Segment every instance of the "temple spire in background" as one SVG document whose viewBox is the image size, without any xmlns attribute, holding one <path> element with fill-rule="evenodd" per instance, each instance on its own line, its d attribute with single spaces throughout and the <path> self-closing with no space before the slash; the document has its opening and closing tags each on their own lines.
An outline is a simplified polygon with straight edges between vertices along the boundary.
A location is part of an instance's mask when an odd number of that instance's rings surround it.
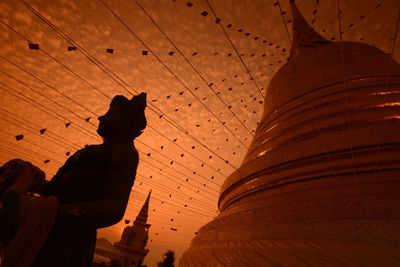
<svg viewBox="0 0 400 267">
<path fill-rule="evenodd" d="M 295 4 L 295 0 L 289 0 L 291 8 L 292 14 L 293 27 L 291 53 L 290 55 L 291 57 L 296 54 L 296 52 L 299 48 L 303 46 L 308 47 L 313 46 L 316 44 L 326 43 L 330 42 L 323 37 L 312 28 L 307 22 L 302 15 Z"/>
<path fill-rule="evenodd" d="M 151 191 L 150 191 L 147 197 L 145 202 L 142 207 L 139 213 L 136 218 L 135 222 L 133 223 L 140 223 L 144 225 L 146 225 L 148 216 L 149 203 L 151 194 Z"/>
</svg>

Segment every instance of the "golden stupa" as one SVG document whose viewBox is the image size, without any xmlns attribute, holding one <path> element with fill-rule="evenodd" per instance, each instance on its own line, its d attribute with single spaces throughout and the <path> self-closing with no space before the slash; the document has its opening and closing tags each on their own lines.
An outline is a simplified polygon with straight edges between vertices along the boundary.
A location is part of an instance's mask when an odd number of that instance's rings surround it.
<svg viewBox="0 0 400 267">
<path fill-rule="evenodd" d="M 181 259 L 180 266 L 268 266 L 274 265 L 291 266 L 349 265 L 364 266 L 400 266 L 400 65 L 382 51 L 372 46 L 355 42 L 330 42 L 314 31 L 303 18 L 292 0 L 293 36 L 290 60 L 273 76 L 266 94 L 263 116 L 247 154 L 240 168 L 228 177 L 222 186 L 219 201 L 220 214 L 216 219 L 202 227 Z"/>
</svg>

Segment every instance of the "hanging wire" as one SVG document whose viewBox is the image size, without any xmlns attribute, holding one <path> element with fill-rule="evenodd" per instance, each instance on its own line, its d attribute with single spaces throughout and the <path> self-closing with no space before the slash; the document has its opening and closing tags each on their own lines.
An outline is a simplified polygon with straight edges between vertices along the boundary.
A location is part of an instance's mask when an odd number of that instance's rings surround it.
<svg viewBox="0 0 400 267">
<path fill-rule="evenodd" d="M 193 180 L 199 183 L 199 184 L 203 184 L 203 183 L 198 181 L 195 179 L 191 178 L 191 180 Z M 164 164 L 166 166 L 170 168 L 169 166 Z M 181 174 L 186 176 L 186 175 L 181 173 Z M 208 191 L 205 190 L 207 193 Z M 201 189 L 203 190 L 205 189 Z M 154 159 L 153 158 L 153 160 L 154 160 Z M 171 167 L 171 169 L 172 169 L 172 168 Z"/>
<path fill-rule="evenodd" d="M 60 65 L 71 73 L 76 77 L 89 86 L 110 100 L 111 100 L 111 97 L 107 95 L 96 87 L 94 86 L 85 79 L 84 79 L 79 75 L 67 66 L 41 48 L 39 46 L 39 50 L 51 59 Z M 0 18 L 0 23 L 1 23 L 6 27 L 28 42 L 28 43 L 32 43 L 28 38 L 17 31 L 9 25 L 2 20 Z"/>
<path fill-rule="evenodd" d="M 14 65 L 18 66 L 22 71 L 23 69 L 19 67 L 19 66 L 12 62 L 6 59 L 6 60 Z M 40 79 L 36 78 L 39 80 L 44 83 L 46 83 Z M 146 143 L 140 142 L 143 144 L 147 146 L 148 147 L 150 147 L 145 144 Z M 165 155 L 159 152 L 155 150 L 154 151 L 158 152 L 158 153 L 164 155 L 165 157 Z M 183 165 L 179 163 L 181 165 L 185 167 L 186 168 L 188 168 Z M 77 103 L 78 105 L 80 104 L 78 103 Z M 96 114 L 95 114 L 96 116 L 98 115 Z M 89 111 L 91 112 L 90 109 Z M 193 172 L 192 169 L 191 171 Z M 33 74 L 32 76 L 34 76 Z"/>
<path fill-rule="evenodd" d="M 219 192 L 220 191 L 208 187 L 211 190 L 215 192 L 215 193 L 210 192 L 204 189 L 207 188 L 207 187 L 199 187 L 190 183 L 191 185 L 199 190 L 201 190 L 213 196 L 217 196 L 214 194 Z M 168 165 L 161 162 L 153 158 L 150 159 L 162 165 L 167 168 L 172 170 L 180 174 L 185 177 L 189 177 L 188 176 L 172 168 Z M 182 184 L 184 181 L 186 185 L 187 183 L 185 179 L 186 178 L 180 178 L 173 174 L 169 173 L 164 170 L 161 171 L 169 175 L 180 180 Z M 145 163 L 149 164 L 150 168 L 155 166 L 142 158 L 141 161 L 143 161 L 143 163 Z M 204 183 L 202 183 L 192 178 L 190 178 L 191 182 L 193 180 L 199 184 L 204 185 Z M 169 178 L 172 179 L 174 178 Z"/>
<path fill-rule="evenodd" d="M 55 31 L 63 38 L 73 45 L 79 48 L 78 50 L 81 54 L 87 58 L 94 64 L 102 71 L 106 74 L 118 84 L 126 90 L 128 90 L 124 87 L 123 82 L 126 86 L 130 86 L 126 83 L 110 70 L 95 58 L 87 53 L 85 49 L 80 46 L 65 34 L 58 30 L 58 28 L 53 25 L 53 28 L 49 22 L 25 2 L 25 4 L 29 6 L 31 10 L 35 14 Z M 180 131 L 213 154 L 226 163 L 234 169 L 238 168 L 231 164 L 214 151 L 212 150 L 178 124 L 171 119 L 164 113 L 154 105 L 150 103 L 150 109 Z M 39 49 L 46 55 L 71 72 L 73 71 L 67 67 L 59 61 L 40 48 Z M 24 39 L 29 41 L 30 40 L 7 24 L 5 22 L 1 21 L 3 25 L 5 25 Z M 93 88 L 95 87 L 86 80 L 81 77 L 74 72 L 72 73 L 78 77 Z M 157 130 L 153 128 L 153 130 L 161 135 L 168 140 L 172 142 L 170 139 L 163 135 Z M 102 92 L 100 90 L 96 88 L 98 92 Z M 148 128 L 152 128 L 149 124 Z M 199 160 L 205 164 L 203 161 Z M 157 109 L 158 111 L 154 110 Z"/>
<path fill-rule="evenodd" d="M 40 136 L 40 134 L 29 130 L 30 129 L 25 128 L 20 125 L 13 124 L 15 125 L 31 132 Z M 42 148 L 51 152 L 54 153 L 53 151 L 48 149 L 44 147 L 42 147 Z M 202 183 L 192 178 L 190 179 L 193 180 L 201 184 L 202 184 Z M 9 133 L 5 133 L 7 134 L 14 137 L 15 136 Z M 162 164 L 165 166 L 170 168 L 168 165 Z M 188 177 L 185 174 L 181 173 L 183 175 L 186 177 Z M 38 145 L 34 144 L 32 144 L 36 146 Z M 171 169 L 175 171 L 177 170 L 175 170 L 171 168 Z M 61 162 L 58 163 L 62 164 Z M 207 193 L 208 191 L 205 190 Z M 205 189 L 201 188 L 203 190 Z"/>
<path fill-rule="evenodd" d="M 59 92 L 59 90 L 55 88 L 36 76 L 28 71 L 24 69 L 15 63 L 8 59 L 0 55 L 0 57 L 1 57 L 11 64 L 23 71 L 42 83 L 58 92 Z M 98 114 L 96 114 L 79 103 L 72 99 L 70 99 L 69 97 L 67 98 L 73 101 L 75 103 L 91 113 L 96 116 L 98 116 Z M 84 79 L 83 78 L 80 80 L 83 80 L 90 85 L 92 85 Z M 203 164 L 207 164 L 204 162 L 198 158 L 202 163 Z M 94 126 L 97 126 L 90 122 L 88 122 Z M 10 29 L 12 29 L 11 27 L 6 24 Z M 48 55 L 43 49 L 42 51 Z M 20 34 L 18 34 L 21 36 L 24 36 Z M 168 138 L 164 136 L 167 140 Z M 97 88 L 93 86 L 93 87 L 97 89 Z M 76 73 L 73 74 L 77 75 Z M 216 169 L 213 170 L 217 171 Z M 15 29 L 14 32 L 16 32 Z M 60 62 L 59 62 L 59 63 L 63 64 Z M 153 129 L 153 130 L 157 131 L 154 129 Z M 26 39 L 28 38 L 23 38 Z M 99 91 L 101 90 L 96 90 Z M 171 141 L 173 140 L 168 140 Z"/>
<path fill-rule="evenodd" d="M 44 17 L 37 11 L 31 6 L 23 0 L 19 0 L 44 22 L 55 31 L 63 38 L 67 41 L 79 49 L 76 49 L 83 55 L 87 58 L 112 79 L 125 90 L 129 93 L 132 94 L 123 84 L 127 85 L 129 88 L 137 93 L 137 91 L 133 89 L 117 75 L 114 73 L 97 59 L 89 54 L 88 52 L 73 40 L 67 35 L 60 30 L 53 24 Z M 233 168 L 235 167 L 229 163 L 230 162 L 224 159 L 218 154 L 192 135 L 176 122 L 168 117 L 168 116 L 151 103 L 149 108 L 154 111 L 151 107 L 153 107 L 163 114 L 163 118 L 167 121 L 172 125 L 208 150 Z"/>
<path fill-rule="evenodd" d="M 22 124 L 20 123 L 16 123 L 6 118 L 2 117 L 0 117 L 0 120 L 2 120 L 21 129 L 25 130 L 36 135 L 40 137 L 42 137 L 50 142 L 67 149 L 75 148 L 71 146 L 70 145 L 63 142 L 57 141 L 57 139 L 53 140 L 51 139 L 47 136 L 40 134 L 40 132 L 39 131 L 35 131 L 27 127 L 22 126 Z M 4 115 L 2 116 L 8 116 L 6 115 L 2 114 Z"/>
<path fill-rule="evenodd" d="M 28 140 L 26 140 L 25 138 L 19 141 L 25 142 L 42 149 L 54 154 L 57 156 L 60 156 L 57 153 L 52 150 L 51 150 L 48 148 L 34 143 Z M 15 135 L 3 130 L 4 129 L 0 129 L 0 133 L 1 132 L 12 137 L 13 138 L 15 138 L 16 135 Z M 61 164 L 63 164 L 59 161 L 55 161 L 57 162 Z"/>
<path fill-rule="evenodd" d="M 139 143 L 145 146 L 158 154 L 159 154 L 167 159 L 171 162 L 172 161 L 178 165 L 191 172 L 192 174 L 194 171 L 194 170 L 189 168 L 182 164 L 173 160 L 173 159 L 155 149 L 151 147 L 143 142 L 139 140 L 135 140 Z M 196 172 L 196 176 L 197 175 L 203 178 L 217 186 L 220 187 L 221 185 L 206 177 L 201 174 Z"/>
<path fill-rule="evenodd" d="M 203 164 L 207 164 L 205 162 L 188 150 L 175 142 L 167 137 L 165 135 L 158 131 L 153 127 L 148 125 L 149 128 L 156 132 L 160 135 L 166 139 L 171 143 L 175 145 L 184 151 L 188 154 L 197 159 Z M 221 174 L 220 171 L 211 166 L 208 166 L 212 169 L 217 172 Z M 232 168 L 237 169 L 237 166 L 235 166 L 231 164 L 229 164 Z M 221 158 L 219 158 L 225 161 L 226 161 L 225 159 Z M 217 155 L 217 156 L 219 155 L 215 154 L 213 155 Z M 226 177 L 225 174 L 224 176 Z"/>
<path fill-rule="evenodd" d="M 240 55 L 240 54 L 227 33 L 224 28 L 220 23 L 218 23 L 220 27 L 224 33 L 232 47 L 237 55 L 237 56 L 245 69 L 250 78 L 250 80 L 252 80 L 255 86 L 260 94 L 263 99 L 264 97 L 264 95 L 261 90 L 257 83 L 253 77 L 250 71 Z M 216 14 L 214 10 L 208 1 L 209 0 L 205 0 L 206 3 L 217 20 L 219 18 Z"/>
<path fill-rule="evenodd" d="M 167 220 L 169 221 L 163 220 L 165 221 L 154 219 L 153 217 L 149 216 L 148 220 L 157 222 L 161 224 L 170 223 L 184 227 L 189 229 L 193 229 L 189 226 L 184 224 L 179 224 L 181 223 L 176 224 L 177 221 L 182 220 L 188 221 L 189 219 L 193 223 L 199 223 L 199 217 L 194 217 L 191 212 L 184 209 L 180 209 L 174 207 L 170 208 L 164 206 L 165 202 L 153 198 L 153 192 L 151 198 L 153 204 L 156 200 L 158 203 L 162 203 L 163 209 L 157 208 L 149 208 L 149 213 L 154 212 L 163 215 L 168 216 L 169 220 L 171 218 L 175 219 L 173 221 Z M 128 206 L 135 207 L 135 210 L 130 210 L 125 213 L 125 217 L 134 217 L 139 211 L 142 207 L 143 204 L 138 202 L 134 203 L 130 202 L 129 201 Z M 145 193 L 138 191 L 132 191 L 133 194 L 137 195 L 147 196 L 145 188 L 144 191 Z M 177 210 L 181 211 L 179 213 L 174 211 L 179 211 Z M 211 216 L 207 216 L 208 218 Z M 195 228 L 198 226 L 194 227 Z"/>
<path fill-rule="evenodd" d="M 180 192 L 174 188 L 169 187 L 166 185 L 161 185 L 154 181 L 150 180 L 151 179 L 140 174 L 137 174 L 138 181 L 142 182 L 152 187 L 150 188 L 155 188 L 159 190 L 169 194 L 170 194 L 172 190 L 176 196 L 183 200 L 190 201 L 190 203 L 196 202 L 198 204 L 196 205 L 201 205 L 202 207 L 206 207 L 211 210 L 213 211 L 211 212 L 217 211 L 216 206 L 213 209 L 212 205 L 216 204 L 215 203 L 211 204 L 191 196 L 191 195 Z"/>
<path fill-rule="evenodd" d="M 40 130 L 45 128 L 46 134 L 50 134 L 55 136 L 60 140 L 70 143 L 69 145 L 75 146 L 74 149 L 80 149 L 82 146 L 70 141 L 67 139 L 55 133 L 50 130 L 35 123 L 31 121 L 29 121 L 22 117 L 8 110 L 1 107 L 0 106 L 0 110 L 2 110 L 2 111 L 12 115 L 13 116 L 14 116 L 20 120 L 21 120 L 25 122 L 20 122 L 18 123 L 25 124 L 29 124 L 33 125 L 39 129 Z M 10 118 L 12 117 L 10 116 L 6 116 Z M 55 139 L 57 138 L 50 136 Z M 13 119 L 17 121 L 14 117 Z M 33 129 L 34 129 L 34 127 L 30 127 Z M 66 142 L 65 144 L 67 144 Z"/>
<path fill-rule="evenodd" d="M 35 100 L 19 92 L 7 85 L 1 82 L 0 83 L 0 89 L 16 97 L 21 100 L 38 109 L 56 119 L 60 121 L 64 124 L 71 121 L 67 119 L 67 118 L 54 111 L 51 111 L 55 114 L 48 112 L 48 108 L 43 105 Z M 89 135 L 89 134 L 78 127 L 75 127 L 75 124 L 71 124 L 69 127 L 73 128 L 78 131 L 87 136 L 90 138 L 94 139 L 97 141 L 101 140 L 100 138 L 96 138 L 92 135 Z M 30 102 L 25 99 L 28 99 L 32 102 Z M 37 107 L 39 106 L 43 108 L 41 108 Z"/>
<path fill-rule="evenodd" d="M 254 136 L 252 132 L 246 126 L 238 117 L 232 110 L 218 94 L 210 85 L 209 82 L 206 81 L 204 77 L 183 54 L 180 50 L 171 39 L 167 36 L 165 32 L 155 21 L 152 17 L 142 6 L 137 0 L 134 0 L 136 3 L 152 22 L 159 30 L 175 49 L 182 57 L 187 63 L 204 82 L 206 85 L 216 96 L 240 123 L 248 132 L 251 136 Z"/>
<path fill-rule="evenodd" d="M 20 147 L 20 146 L 14 144 L 10 144 L 10 143 L 11 142 L 0 139 L 0 143 L 3 145 L 0 148 L 1 149 L 7 152 L 14 157 L 16 156 L 25 155 L 31 160 L 34 160 L 43 164 L 45 160 L 50 159 L 46 156 L 41 155 L 43 154 L 38 153 L 24 147 Z M 56 170 L 54 169 L 47 164 L 54 165 L 53 167 L 57 168 L 59 164 L 57 164 L 52 161 L 50 161 L 50 162 L 45 165 L 47 165 L 46 167 L 50 168 L 53 170 Z M 5 147 L 6 144 L 9 147 Z M 10 160 L 9 157 L 8 160 Z"/>
<path fill-rule="evenodd" d="M 3 57 L 1 57 L 5 59 L 10 63 L 11 63 L 16 66 L 19 67 L 19 69 L 23 70 L 25 70 L 21 68 L 17 65 Z M 57 105 L 62 106 L 62 105 L 54 101 L 47 97 L 45 97 L 53 102 L 53 103 L 57 103 Z M 26 84 L 15 78 L 14 79 L 18 81 L 26 86 L 27 86 Z M 38 78 L 36 78 L 40 81 L 46 84 L 47 86 L 47 83 L 46 83 L 40 79 Z M 198 180 L 193 179 L 191 179 L 201 184 L 204 184 L 201 182 L 196 181 Z M 32 88 L 35 92 L 39 92 L 38 91 Z M 78 102 L 77 104 L 81 106 Z M 43 94 L 39 94 L 43 96 Z M 56 88 L 55 91 L 56 89 L 58 93 L 58 91 Z M 170 166 L 165 165 L 168 167 Z M 91 112 L 90 109 L 89 111 Z M 96 113 L 95 115 L 97 116 Z M 31 88 L 30 86 L 29 88 Z M 39 136 L 39 133 L 38 134 Z"/>
<path fill-rule="evenodd" d="M 167 200 L 160 199 L 156 197 L 151 196 L 151 199 L 159 201 L 164 204 L 166 204 L 173 207 L 177 208 L 182 209 L 182 207 L 176 205 L 167 201 Z M 200 212 L 189 209 L 185 209 L 185 211 L 199 215 L 209 218 L 212 218 L 212 216 L 208 214 L 204 214 Z M 145 195 L 147 196 L 146 193 Z"/>
<path fill-rule="evenodd" d="M 19 154 L 14 151 L 8 150 L 3 147 L 0 147 L 0 151 L 6 154 L 1 154 L 1 155 L 5 160 L 4 162 L 0 163 L 0 167 L 1 166 L 7 163 L 10 159 L 11 158 L 13 159 L 18 158 L 22 155 L 20 154 Z M 46 172 L 48 173 L 47 174 L 51 176 L 54 176 L 57 171 L 56 167 L 53 167 L 46 165 L 47 170 L 51 170 Z M 35 161 L 37 161 L 36 165 L 39 165 L 39 163 L 44 163 L 41 161 L 33 159 L 35 158 L 29 157 L 29 161 L 31 161 L 35 163 Z M 8 157 L 4 155 L 9 155 L 9 157 Z"/>
<path fill-rule="evenodd" d="M 187 204 L 188 199 L 187 199 L 174 195 L 173 197 L 174 203 L 181 205 L 182 209 L 186 209 L 188 205 Z M 215 209 L 210 208 L 206 206 L 204 206 L 205 203 L 201 203 L 204 204 L 197 207 L 200 211 L 202 208 L 204 212 L 218 213 L 217 212 L 217 210 Z M 158 196 L 162 198 L 168 199 L 172 199 L 172 197 L 170 198 L 168 198 L 159 194 L 155 193 L 157 192 L 152 192 L 152 198 L 154 194 L 154 196 Z M 139 186 L 136 186 L 133 188 L 138 189 L 145 190 L 145 191 L 147 190 Z M 151 184 L 147 181 L 142 181 L 141 183 L 150 185 Z M 162 192 L 167 193 L 165 194 L 169 194 L 171 193 L 165 190 L 159 190 Z M 185 202 L 178 201 L 176 200 L 181 200 Z M 153 188 L 151 185 L 150 188 Z M 185 206 L 186 204 L 186 208 Z"/>
<path fill-rule="evenodd" d="M 78 106 L 89 112 L 89 113 L 98 117 L 98 114 L 97 114 L 93 112 L 83 105 L 70 97 L 51 85 L 39 78 L 35 75 L 18 65 L 7 58 L 5 57 L 0 55 L 0 57 L 7 61 L 9 63 L 13 65 L 24 72 L 25 73 L 37 80 L 48 87 L 49 88 L 58 93 L 72 102 Z"/>
<path fill-rule="evenodd" d="M 27 155 L 31 154 L 35 156 L 37 155 L 37 159 L 38 159 L 43 162 L 43 161 L 47 159 L 51 159 L 52 158 L 47 158 L 49 157 L 38 152 L 32 150 L 28 148 L 19 146 L 19 145 L 12 143 L 8 140 L 7 141 L 2 139 L 0 139 L 0 143 L 2 143 L 2 145 L 7 145 L 11 147 L 11 148 L 15 150 L 16 148 L 16 152 L 17 150 L 21 150 L 17 152 L 23 153 L 26 153 Z"/>
<path fill-rule="evenodd" d="M 26 130 L 28 130 L 27 128 Z M 17 126 L 18 126 L 18 125 L 17 124 Z M 35 133 L 35 132 L 34 131 L 34 133 Z M 50 139 L 50 141 L 51 141 L 51 140 Z M 53 160 L 54 162 L 54 159 Z M 61 162 L 60 161 L 60 163 L 61 163 Z"/>
<path fill-rule="evenodd" d="M 0 89 L 1 89 L 11 94 L 38 109 L 62 122 L 64 124 L 70 122 L 67 118 L 54 111 L 51 111 L 55 114 L 53 114 L 47 111 L 48 108 L 44 106 L 44 105 L 29 97 L 17 91 L 6 84 L 0 82 Z M 92 133 L 90 132 L 89 132 L 84 128 L 80 127 L 76 127 L 75 124 L 71 124 L 69 127 L 73 128 L 79 131 L 90 138 L 97 140 L 101 140 L 97 137 L 96 139 L 93 135 L 88 135 Z M 24 97 L 28 99 L 33 102 L 31 102 L 27 101 L 21 97 Z M 36 106 L 39 106 L 43 108 L 39 108 Z M 86 131 L 81 130 L 85 129 Z"/>
<path fill-rule="evenodd" d="M 203 183 L 198 181 L 195 179 L 191 178 L 191 180 L 198 182 L 199 184 L 203 184 Z M 160 163 L 169 168 L 171 167 L 158 161 Z M 202 190 L 206 192 L 207 192 L 209 191 L 202 189 L 204 188 L 198 188 L 197 186 L 197 188 Z M 43 147 L 43 149 L 47 150 L 54 153 L 53 151 L 49 150 L 48 149 Z M 188 176 L 178 171 L 178 173 L 179 173 L 185 176 L 186 177 Z M 175 170 L 171 168 L 172 170 L 177 171 Z M 12 136 L 14 135 L 8 134 Z M 39 134 L 40 133 L 36 134 L 39 135 Z M 60 164 L 62 164 L 61 161 Z M 33 145 L 35 145 L 34 143 Z"/>
<path fill-rule="evenodd" d="M 163 62 L 147 44 L 126 24 L 114 11 L 111 7 L 106 4 L 104 0 L 100 0 L 103 4 L 114 16 L 130 33 L 133 36 L 150 52 L 177 81 L 182 84 L 183 87 L 202 105 L 226 130 L 240 143 L 246 148 L 248 149 L 248 146 L 241 141 L 229 128 L 225 125 L 207 105 L 202 102 L 200 98 L 196 95 L 194 93 L 167 65 Z"/>
<path fill-rule="evenodd" d="M 85 120 L 85 118 L 84 118 L 73 111 L 60 104 L 42 93 L 32 87 L 24 82 L 13 76 L 1 70 L 0 71 L 0 72 L 11 78 L 21 84 L 25 87 L 28 88 L 41 96 L 47 99 L 51 102 L 55 104 L 55 105 L 64 109 L 71 113 L 77 117 L 83 120 Z M 94 134 L 92 133 L 82 126 L 78 124 L 76 124 L 80 129 L 84 130 L 89 134 Z M 6 86 L 5 84 L 0 82 L 2 85 Z M 6 87 L 10 88 L 9 86 Z"/>
<path fill-rule="evenodd" d="M 5 74 L 5 75 L 21 84 L 25 87 L 28 88 L 41 96 L 45 98 L 57 106 L 62 108 L 66 110 L 77 117 L 85 121 L 85 118 L 81 116 L 75 112 L 70 109 L 65 107 L 65 105 L 61 105 L 61 104 L 55 101 L 43 93 L 42 93 L 26 83 L 15 77 L 4 71 L 0 70 L 1 73 Z"/>
<path fill-rule="evenodd" d="M 195 199 L 194 198 L 190 199 L 189 197 L 185 197 L 185 196 L 189 196 L 182 193 L 181 192 L 181 196 L 178 191 L 169 187 L 164 188 L 156 185 L 158 184 L 154 182 L 143 178 L 145 176 L 137 176 L 137 178 L 141 178 L 142 179 L 137 179 L 137 181 L 152 188 L 156 189 L 167 194 L 171 194 L 174 200 L 175 199 L 179 199 L 183 201 L 187 201 L 184 204 L 180 203 L 178 204 L 182 204 L 182 208 L 190 207 L 194 207 L 195 206 L 200 209 L 203 209 L 208 212 L 214 213 L 218 212 L 217 211 L 216 207 L 213 208 L 211 204 L 207 202 Z M 170 190 L 169 192 L 168 189 L 174 190 L 173 194 L 172 195 Z"/>
<path fill-rule="evenodd" d="M 280 4 L 279 0 L 275 0 L 277 1 L 278 8 L 279 6 L 280 15 L 281 15 L 284 26 L 289 40 L 289 43 L 292 43 L 291 37 L 289 32 L 288 28 L 284 15 L 283 11 Z"/>
<path fill-rule="evenodd" d="M 184 184 L 186 184 L 186 180 L 183 178 L 179 178 L 176 176 L 165 171 L 166 170 L 161 170 L 161 172 L 165 173 L 164 177 L 168 178 L 170 180 L 176 182 L 174 179 L 169 177 L 170 176 L 177 178 L 181 182 L 177 182 L 178 184 L 182 184 L 184 187 L 188 187 Z M 206 190 L 205 189 L 192 184 L 191 185 L 199 190 L 200 190 L 209 194 L 214 197 L 218 196 L 217 195 Z M 154 165 L 143 159 L 140 160 L 142 161 L 140 162 L 149 164 L 150 168 L 149 166 L 150 169 L 155 166 Z M 170 168 L 169 166 L 163 163 L 159 162 L 161 164 L 165 167 Z M 212 190 L 214 191 L 217 193 L 219 192 L 216 190 Z M 155 161 L 158 161 L 154 159 L 152 159 Z M 183 174 L 186 178 L 187 176 Z M 193 178 L 190 179 L 193 180 Z"/>
</svg>

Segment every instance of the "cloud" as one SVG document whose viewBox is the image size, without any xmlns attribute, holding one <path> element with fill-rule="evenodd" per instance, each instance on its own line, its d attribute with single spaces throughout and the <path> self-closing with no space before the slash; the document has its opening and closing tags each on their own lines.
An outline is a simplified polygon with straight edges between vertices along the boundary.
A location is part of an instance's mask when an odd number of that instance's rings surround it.
<svg viewBox="0 0 400 267">
<path fill-rule="evenodd" d="M 50 45 L 54 47 L 55 48 L 59 48 L 61 45 L 62 41 L 59 39 L 48 39 L 46 42 Z"/>
<path fill-rule="evenodd" d="M 32 18 L 29 13 L 15 12 L 14 14 L 14 18 L 18 21 L 20 21 L 27 25 L 31 25 L 32 19 Z"/>
</svg>

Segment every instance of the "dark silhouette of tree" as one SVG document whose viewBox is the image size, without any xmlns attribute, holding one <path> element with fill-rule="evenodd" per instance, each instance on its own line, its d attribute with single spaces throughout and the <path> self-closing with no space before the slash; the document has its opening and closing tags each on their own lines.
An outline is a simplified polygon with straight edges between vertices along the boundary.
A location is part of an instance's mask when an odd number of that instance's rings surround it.
<svg viewBox="0 0 400 267">
<path fill-rule="evenodd" d="M 174 267 L 175 256 L 175 252 L 171 250 L 169 250 L 164 254 L 163 258 L 163 261 L 157 263 L 157 266 L 160 267 Z"/>
</svg>

